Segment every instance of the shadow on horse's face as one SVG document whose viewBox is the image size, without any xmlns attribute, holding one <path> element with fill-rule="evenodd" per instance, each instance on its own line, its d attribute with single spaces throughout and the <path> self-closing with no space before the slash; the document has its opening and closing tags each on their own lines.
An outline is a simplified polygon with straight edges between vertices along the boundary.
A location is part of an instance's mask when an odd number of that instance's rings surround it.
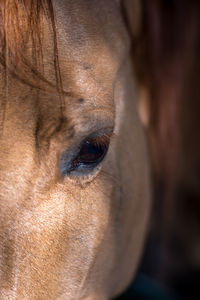
<svg viewBox="0 0 200 300">
<path fill-rule="evenodd" d="M 41 36 L 37 37 L 33 26 L 32 43 L 27 38 L 26 55 L 33 60 L 28 70 L 19 70 L 26 65 L 26 59 L 16 62 L 12 71 L 2 63 L 0 80 L 1 88 L 2 124 L 0 141 L 0 299 L 109 299 L 124 289 L 130 280 L 137 265 L 147 225 L 149 210 L 148 171 L 144 138 L 136 110 L 136 93 L 129 55 L 129 39 L 117 1 L 77 1 L 53 0 L 54 19 L 50 20 L 47 10 L 52 8 L 49 1 L 38 0 L 33 3 L 47 4 L 36 23 L 40 21 Z M 39 57 L 43 64 L 38 63 L 33 54 L 38 54 L 38 45 L 43 48 Z M 21 18 L 21 27 L 16 30 L 25 30 L 25 19 Z M 33 52 L 34 41 L 40 41 Z M 29 1 L 24 1 L 27 11 Z M 15 0 L 20 11 L 19 1 Z M 29 78 L 30 70 L 34 73 Z"/>
</svg>

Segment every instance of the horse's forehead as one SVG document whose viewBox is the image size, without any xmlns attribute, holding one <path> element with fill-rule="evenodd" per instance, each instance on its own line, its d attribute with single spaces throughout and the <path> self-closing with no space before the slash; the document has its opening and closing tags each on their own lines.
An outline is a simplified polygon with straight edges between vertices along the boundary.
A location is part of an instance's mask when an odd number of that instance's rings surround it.
<svg viewBox="0 0 200 300">
<path fill-rule="evenodd" d="M 88 110 L 95 109 L 99 107 L 103 108 L 99 114 L 112 113 L 114 111 L 113 102 L 113 87 L 116 77 L 117 71 L 124 55 L 124 51 L 128 48 L 129 42 L 121 17 L 120 10 L 115 0 L 75 0 L 53 0 L 56 29 L 56 37 L 58 49 L 59 63 L 64 92 L 65 91 L 74 97 L 65 97 L 66 103 L 67 117 L 78 119 L 88 116 Z M 55 58 L 53 51 L 55 45 L 52 42 L 52 24 L 46 23 L 47 32 L 44 35 L 43 45 L 44 63 L 44 76 L 52 85 L 56 82 L 54 66 L 53 62 Z M 59 113 L 60 101 L 58 97 L 48 95 L 43 95 L 42 91 L 37 97 L 39 105 L 38 111 L 42 111 L 43 116 L 49 113 L 50 116 L 56 114 L 55 105 Z M 27 114 L 32 111 L 32 107 L 35 106 L 35 96 L 24 102 L 20 100 L 20 104 L 28 106 L 27 110 Z M 23 98 L 15 91 L 13 96 L 8 99 Z M 12 102 L 13 112 L 18 102 L 10 100 L 8 101 Z M 18 93 L 25 93 L 27 89 L 22 88 Z M 22 110 L 17 113 L 21 120 Z M 28 98 L 26 94 L 24 98 Z M 50 101 L 51 97 L 54 100 Z M 81 99 L 85 100 L 80 102 Z"/>
<path fill-rule="evenodd" d="M 79 0 L 75 1 L 71 0 L 67 1 L 63 0 L 53 0 L 56 19 L 58 26 L 63 29 L 64 39 L 69 39 L 73 44 L 77 43 L 77 46 L 84 42 L 89 36 L 93 39 L 97 39 L 108 34 L 107 38 L 111 41 L 114 36 L 116 31 L 120 29 L 121 23 L 121 15 L 119 7 L 114 0 L 95 0 L 91 1 L 87 0 Z M 112 31 L 112 36 L 109 35 Z M 119 36 L 115 37 L 119 39 Z"/>
<path fill-rule="evenodd" d="M 79 0 L 77 1 L 53 0 L 57 25 L 58 37 L 61 46 L 59 55 L 68 56 L 77 60 L 91 61 L 92 57 L 97 63 L 99 57 L 104 57 L 110 64 L 114 63 L 113 60 L 118 58 L 125 49 L 127 44 L 125 39 L 126 35 L 121 17 L 119 8 L 116 1 L 94 0 Z"/>
<path fill-rule="evenodd" d="M 76 95 L 98 105 L 110 105 L 112 100 L 113 85 L 116 74 L 125 52 L 129 45 L 129 40 L 125 29 L 123 23 L 119 7 L 116 1 L 98 0 L 79 0 L 75 1 L 71 0 L 53 0 L 54 12 L 55 13 L 57 37 L 59 61 L 64 89 Z"/>
</svg>

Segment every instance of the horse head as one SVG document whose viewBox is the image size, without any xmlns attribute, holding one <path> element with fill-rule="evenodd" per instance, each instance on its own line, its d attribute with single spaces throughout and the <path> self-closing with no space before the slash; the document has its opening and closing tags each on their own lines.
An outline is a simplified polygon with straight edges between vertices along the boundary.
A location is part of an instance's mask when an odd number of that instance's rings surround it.
<svg viewBox="0 0 200 300">
<path fill-rule="evenodd" d="M 130 51 L 131 42 L 119 2 L 103 0 L 93 1 L 73 0 L 5 0 L 0 2 L 0 96 L 1 111 L 0 144 L 0 299 L 110 299 L 122 291 L 129 283 L 136 269 L 142 249 L 150 207 L 149 194 L 149 171 L 145 139 L 137 111 L 137 90 L 131 64 Z"/>
</svg>

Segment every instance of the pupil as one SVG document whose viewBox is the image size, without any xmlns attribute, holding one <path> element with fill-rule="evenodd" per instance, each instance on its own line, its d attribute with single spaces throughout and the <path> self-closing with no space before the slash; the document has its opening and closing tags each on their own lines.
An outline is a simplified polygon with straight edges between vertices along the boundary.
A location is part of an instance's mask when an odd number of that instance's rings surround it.
<svg viewBox="0 0 200 300">
<path fill-rule="evenodd" d="M 102 145 L 97 145 L 89 141 L 86 141 L 82 147 L 80 152 L 79 155 L 79 162 L 81 163 L 88 164 L 96 162 L 104 155 L 106 151 L 106 147 Z"/>
</svg>

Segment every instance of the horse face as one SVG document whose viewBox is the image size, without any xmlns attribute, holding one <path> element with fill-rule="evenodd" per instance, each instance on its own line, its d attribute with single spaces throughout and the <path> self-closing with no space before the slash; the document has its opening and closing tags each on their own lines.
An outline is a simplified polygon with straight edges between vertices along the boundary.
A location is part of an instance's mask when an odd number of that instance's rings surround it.
<svg viewBox="0 0 200 300">
<path fill-rule="evenodd" d="M 6 96 L 6 105 L 2 104 L 4 120 L 0 143 L 0 273 L 1 299 L 107 299 L 114 296 L 126 287 L 136 267 L 141 250 L 149 210 L 148 189 L 148 171 L 144 138 L 136 112 L 135 87 L 129 59 L 129 38 L 125 28 L 118 3 L 114 1 L 74 1 L 54 0 L 53 4 L 56 23 L 56 43 L 47 19 L 43 19 L 43 66 L 44 88 L 36 88 L 15 76 L 8 75 L 9 88 L 5 91 L 3 78 L 1 79 L 2 99 Z M 61 97 L 56 93 L 52 92 L 50 83 L 60 81 L 63 92 Z M 51 50 L 56 47 L 59 60 L 57 61 Z M 59 65 L 59 74 L 54 72 L 55 63 Z"/>
</svg>

